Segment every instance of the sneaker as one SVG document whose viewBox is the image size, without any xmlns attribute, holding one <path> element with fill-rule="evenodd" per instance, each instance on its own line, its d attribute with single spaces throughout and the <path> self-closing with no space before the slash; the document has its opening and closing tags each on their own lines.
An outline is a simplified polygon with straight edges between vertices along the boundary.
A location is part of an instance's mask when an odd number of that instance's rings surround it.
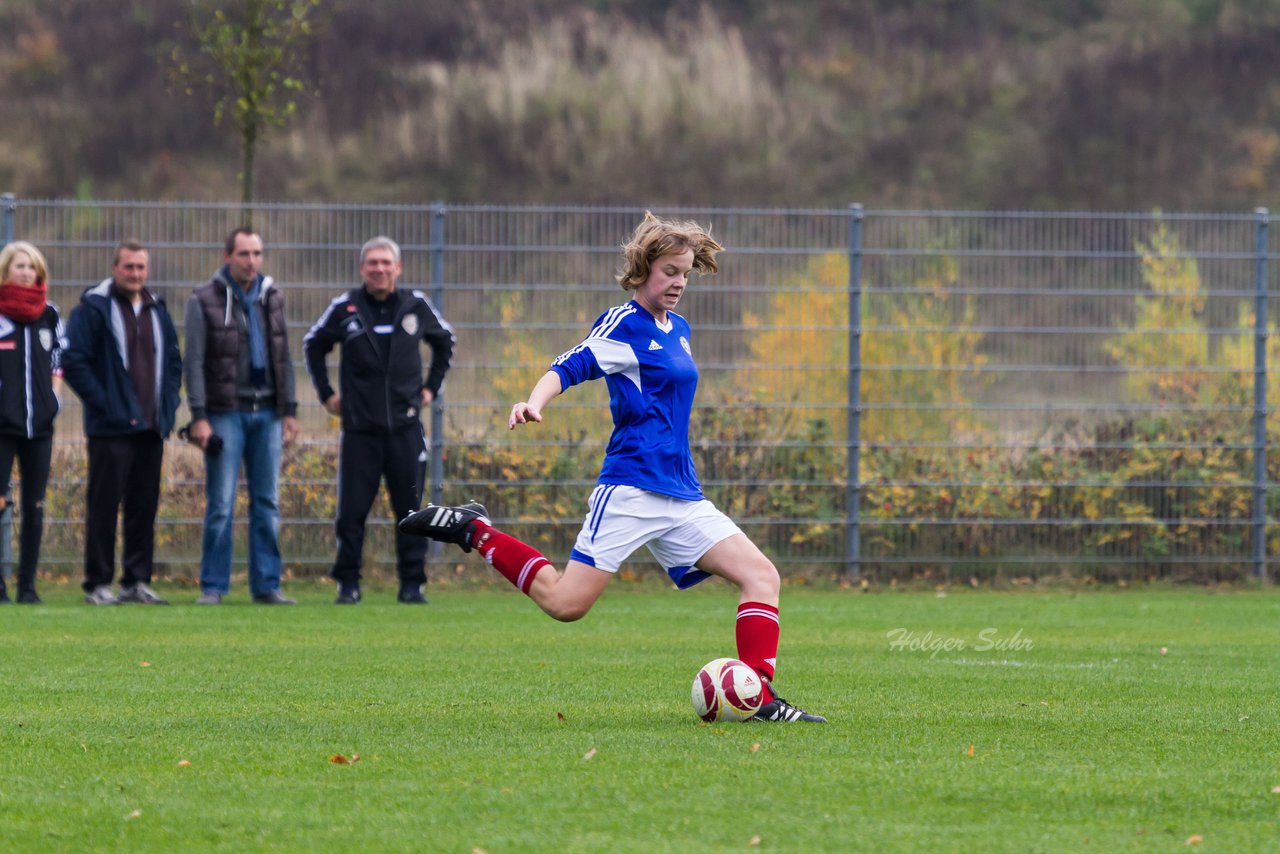
<svg viewBox="0 0 1280 854">
<path fill-rule="evenodd" d="M 357 604 L 362 600 L 361 591 L 358 585 L 349 585 L 340 582 L 338 585 L 338 594 L 334 604 L 343 605 L 353 605 Z"/>
<path fill-rule="evenodd" d="M 20 589 L 16 599 L 17 604 L 40 604 L 44 603 L 34 589 Z"/>
<path fill-rule="evenodd" d="M 296 605 L 296 600 L 286 597 L 279 591 L 277 590 L 266 593 L 253 596 L 253 601 L 258 604 L 269 605 Z"/>
<path fill-rule="evenodd" d="M 781 697 L 776 696 L 773 700 L 763 705 L 750 720 L 768 722 L 800 722 L 827 723 L 827 719 L 821 716 L 808 713 L 791 704 Z"/>
<path fill-rule="evenodd" d="M 85 603 L 93 605 L 116 605 L 120 604 L 120 600 L 108 585 L 100 585 L 85 594 Z"/>
<path fill-rule="evenodd" d="M 196 605 L 220 605 L 222 601 L 223 595 L 217 591 L 205 591 L 196 601 Z"/>
<path fill-rule="evenodd" d="M 422 536 L 438 541 L 458 545 L 465 553 L 472 550 L 470 542 L 472 523 L 478 520 L 490 525 L 487 508 L 476 502 L 470 502 L 456 507 L 446 507 L 429 504 L 407 516 L 397 524 L 400 531 L 407 534 Z"/>
<path fill-rule="evenodd" d="M 160 597 L 146 583 L 139 583 L 128 586 L 122 586 L 119 598 L 120 603 L 134 603 L 152 605 L 169 605 L 168 601 Z"/>
<path fill-rule="evenodd" d="M 399 603 L 410 604 L 428 604 L 428 600 L 422 592 L 422 588 L 420 584 L 402 584 L 399 591 L 397 599 Z"/>
</svg>

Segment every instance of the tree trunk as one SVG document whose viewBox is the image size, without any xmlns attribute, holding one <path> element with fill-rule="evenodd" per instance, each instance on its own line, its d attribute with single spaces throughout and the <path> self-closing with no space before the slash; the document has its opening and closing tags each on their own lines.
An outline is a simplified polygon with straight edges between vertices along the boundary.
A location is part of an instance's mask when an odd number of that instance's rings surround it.
<svg viewBox="0 0 1280 854">
<path fill-rule="evenodd" d="M 255 151 L 257 132 L 257 126 L 256 121 L 250 120 L 243 129 L 243 154 L 241 178 L 241 192 L 243 224 L 248 227 L 252 227 L 253 212 L 253 186 Z"/>
</svg>

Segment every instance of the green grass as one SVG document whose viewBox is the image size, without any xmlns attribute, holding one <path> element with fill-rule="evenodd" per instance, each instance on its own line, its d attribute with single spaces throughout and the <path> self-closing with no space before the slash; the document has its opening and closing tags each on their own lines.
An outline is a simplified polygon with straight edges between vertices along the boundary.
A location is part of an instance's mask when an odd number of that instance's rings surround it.
<svg viewBox="0 0 1280 854">
<path fill-rule="evenodd" d="M 44 607 L 0 608 L 0 851 L 547 851 L 762 850 L 785 851 L 1173 851 L 1198 834 L 1202 851 L 1270 851 L 1280 846 L 1280 720 L 1275 701 L 1280 659 L 1280 598 L 1270 591 L 1138 590 L 1082 593 L 859 593 L 786 589 L 779 684 L 788 698 L 833 720 L 829 726 L 701 724 L 690 711 L 688 686 L 702 662 L 733 652 L 734 595 L 724 586 L 682 593 L 635 586 L 611 590 L 582 623 L 557 625 L 514 592 L 436 590 L 429 608 L 397 607 L 390 592 L 374 590 L 358 608 L 334 608 L 328 588 L 304 588 L 298 608 L 251 607 L 241 589 L 222 608 L 196 608 L 192 591 L 172 588 L 173 608 L 92 608 L 79 604 L 74 588 L 49 589 Z M 893 649 L 887 634 L 896 628 L 967 645 L 950 651 Z M 1006 641 L 1019 632 L 1031 649 L 977 650 L 987 628 Z M 352 766 L 331 763 L 335 754 L 361 757 Z"/>
</svg>

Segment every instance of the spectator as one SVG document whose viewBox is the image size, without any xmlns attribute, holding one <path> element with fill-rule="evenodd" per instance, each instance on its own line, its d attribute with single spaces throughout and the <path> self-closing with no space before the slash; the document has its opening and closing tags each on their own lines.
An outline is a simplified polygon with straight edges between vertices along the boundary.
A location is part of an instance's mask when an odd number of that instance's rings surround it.
<svg viewBox="0 0 1280 854">
<path fill-rule="evenodd" d="M 12 507 L 10 503 L 10 494 L 11 484 L 6 484 L 3 495 L 0 495 L 0 588 L 4 587 L 12 576 L 13 571 L 12 558 Z M 0 596 L 0 604 L 4 604 L 10 601 L 6 589 Z"/>
<path fill-rule="evenodd" d="M 47 301 L 49 267 L 36 246 L 20 240 L 0 249 L 0 477 L 7 485 L 15 456 L 21 471 L 21 522 L 16 601 L 21 604 L 40 604 L 35 584 L 43 530 L 44 499 L 50 471 L 54 420 L 61 408 L 58 393 L 62 372 L 63 328 L 57 309 Z M 10 602 L 5 583 L 0 575 L 0 603 Z"/>
<path fill-rule="evenodd" d="M 360 272 L 363 284 L 339 296 L 330 304 L 304 339 L 305 361 L 319 397 L 328 412 L 341 417 L 338 508 L 335 525 L 338 544 L 332 575 L 338 583 L 337 605 L 359 603 L 362 556 L 366 520 L 383 478 L 386 482 L 390 501 L 397 520 L 419 508 L 425 484 L 427 452 L 420 413 L 438 397 L 450 362 L 454 341 L 453 331 L 421 291 L 401 292 L 395 287 L 402 272 L 400 247 L 388 237 L 369 239 L 360 252 Z M 396 531 L 397 569 L 400 584 L 398 602 L 424 605 L 426 539 Z M 325 362 L 328 352 L 341 343 L 340 393 L 333 390 Z M 421 341 L 432 349 L 430 368 L 424 379 Z"/>
<path fill-rule="evenodd" d="M 64 356 L 66 379 L 81 399 L 89 460 L 83 585 L 86 603 L 97 605 L 132 603 L 155 605 L 169 604 L 150 587 L 154 566 L 155 520 L 159 502 L 164 443 L 174 425 L 183 370 L 176 331 L 165 303 L 146 287 L 149 274 L 149 252 L 140 242 L 126 239 L 115 248 L 111 276 L 84 293 L 68 324 L 68 348 Z M 117 518 L 123 504 L 123 542 L 120 595 L 112 592 Z"/>
<path fill-rule="evenodd" d="M 290 445 L 297 435 L 294 371 L 288 344 L 283 294 L 271 279 L 262 275 L 263 240 L 252 228 L 239 227 L 226 238 L 224 264 L 209 282 L 197 288 L 187 303 L 185 315 L 186 343 L 185 371 L 191 415 L 190 441 L 203 449 L 206 468 L 206 511 L 202 543 L 200 582 L 202 593 L 196 603 L 216 606 L 229 593 L 232 555 L 232 522 L 238 472 L 243 459 L 249 498 L 248 567 L 250 591 L 254 602 L 267 605 L 291 605 L 296 602 L 280 593 L 282 563 L 278 540 L 278 480 L 283 447 Z"/>
</svg>

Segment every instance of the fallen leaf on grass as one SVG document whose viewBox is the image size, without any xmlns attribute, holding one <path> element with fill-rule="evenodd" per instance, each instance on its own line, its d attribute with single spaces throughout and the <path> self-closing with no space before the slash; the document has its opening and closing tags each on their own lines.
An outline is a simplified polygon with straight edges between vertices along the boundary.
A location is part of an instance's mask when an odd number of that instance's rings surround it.
<svg viewBox="0 0 1280 854">
<path fill-rule="evenodd" d="M 557 712 L 556 715 L 558 721 L 567 721 L 566 716 L 561 712 Z"/>
<path fill-rule="evenodd" d="M 151 663 L 146 661 L 142 661 L 138 663 L 140 667 L 150 667 Z"/>
<path fill-rule="evenodd" d="M 752 744 L 750 748 L 750 752 L 753 753 L 757 752 L 760 748 L 761 744 L 757 742 Z"/>
<path fill-rule="evenodd" d="M 334 764 L 349 765 L 355 764 L 356 762 L 360 761 L 360 756 L 357 754 L 352 754 L 349 758 L 341 754 L 336 754 L 329 757 L 329 761 Z"/>
<path fill-rule="evenodd" d="M 1279 785 L 1272 787 L 1271 792 L 1273 794 L 1280 794 L 1280 785 Z"/>
<path fill-rule="evenodd" d="M 476 847 L 477 848 L 473 848 L 471 854 L 488 854 L 484 849 Z"/>
<path fill-rule="evenodd" d="M 1168 647 L 1161 647 L 1159 651 L 1161 656 L 1167 655 L 1168 651 Z"/>
<path fill-rule="evenodd" d="M 597 750 L 594 746 L 586 752 L 583 757 L 584 761 L 590 760 L 597 754 Z"/>
<path fill-rule="evenodd" d="M 125 816 L 125 820 L 131 820 L 139 818 L 143 812 L 139 809 L 135 809 Z"/>
<path fill-rule="evenodd" d="M 762 841 L 760 835 L 753 835 L 747 844 L 747 847 L 750 848 L 758 846 Z"/>
<path fill-rule="evenodd" d="M 971 757 L 975 756 L 975 748 L 974 744 L 970 743 L 968 747 L 966 752 L 966 756 Z"/>
<path fill-rule="evenodd" d="M 189 767 L 193 764 L 189 760 L 183 759 L 178 762 L 178 767 Z"/>
<path fill-rule="evenodd" d="M 1203 838 L 1200 834 L 1195 834 L 1187 838 L 1186 843 L 1188 846 L 1201 844 L 1203 842 Z"/>
</svg>

